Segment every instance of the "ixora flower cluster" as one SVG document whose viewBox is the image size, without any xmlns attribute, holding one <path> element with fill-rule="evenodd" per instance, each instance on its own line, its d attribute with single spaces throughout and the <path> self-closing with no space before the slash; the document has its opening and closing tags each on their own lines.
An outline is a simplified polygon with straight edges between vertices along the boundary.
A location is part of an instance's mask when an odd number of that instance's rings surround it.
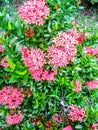
<svg viewBox="0 0 98 130">
<path fill-rule="evenodd" d="M 6 86 L 1 89 L 3 90 L 0 90 L 0 104 L 4 105 L 8 105 L 9 110 L 10 109 L 14 109 L 18 107 L 24 100 L 24 96 L 21 91 L 20 89 L 11 87 L 12 86 Z M 19 114 L 8 115 L 6 118 L 7 123 L 11 125 L 14 124 L 16 124 L 20 122 L 22 118 L 22 114 L 21 113 L 17 113 Z"/>
<path fill-rule="evenodd" d="M 1 45 L 0 48 L 0 52 L 4 52 L 4 49 Z"/>
<path fill-rule="evenodd" d="M 93 80 L 85 82 L 85 86 L 89 89 L 92 90 L 98 88 L 98 80 Z M 77 80 L 75 81 L 76 80 L 72 81 L 73 90 L 74 92 L 78 92 L 78 93 L 82 91 L 82 85 L 80 81 Z"/>
<path fill-rule="evenodd" d="M 85 83 L 85 85 L 86 85 L 88 89 L 92 90 L 98 88 L 98 80 L 92 80 Z"/>
<path fill-rule="evenodd" d="M 68 32 L 58 33 L 57 38 L 56 36 L 53 40 L 54 44 L 48 47 L 45 54 L 44 52 L 43 52 L 39 49 L 32 49 L 34 48 L 28 49 L 27 47 L 23 46 L 22 49 L 22 54 L 24 62 L 29 69 L 29 71 L 34 79 L 39 81 L 42 80 L 55 80 L 55 74 L 57 74 L 57 68 L 62 67 L 68 65 L 68 63 L 73 61 L 75 56 L 77 52 L 76 47 L 77 44 L 80 43 L 78 39 L 80 38 L 80 40 L 82 35 L 83 39 L 81 40 L 84 40 L 83 34 L 76 31 L 77 30 L 72 30 Z M 44 70 L 43 68 L 45 64 L 48 64 L 53 65 L 53 70 Z"/>
<path fill-rule="evenodd" d="M 7 57 L 6 56 L 2 58 L 0 64 L 0 66 L 2 66 L 6 68 L 7 67 L 9 67 L 9 64 L 7 62 Z M 0 53 L 3 53 L 4 51 L 4 49 L 1 45 L 0 47 Z"/>
<path fill-rule="evenodd" d="M 45 55 L 40 49 L 35 49 L 31 48 L 33 49 L 28 49 L 27 47 L 23 46 L 22 49 L 22 53 L 24 62 L 26 65 L 27 67 L 28 65 L 29 71 L 34 79 L 39 81 L 42 80 L 54 80 L 54 75 L 58 72 L 56 70 L 52 71 L 47 70 L 43 70 L 43 68 L 41 68 L 45 65 L 43 64 L 46 64 Z"/>
<path fill-rule="evenodd" d="M 6 122 L 11 125 L 18 124 L 22 119 L 22 114 L 20 113 L 19 113 L 12 115 L 8 115 L 6 118 Z"/>
<path fill-rule="evenodd" d="M 81 109 L 76 106 L 72 104 L 69 109 L 69 111 L 68 116 L 71 121 L 72 119 L 72 122 L 77 121 L 82 122 L 83 118 L 86 116 L 85 111 L 84 109 Z"/>
<path fill-rule="evenodd" d="M 27 48 L 26 46 L 22 46 L 21 50 L 22 54 L 22 58 L 30 73 L 33 79 L 39 81 L 45 80 L 49 81 L 53 81 L 55 80 L 55 76 L 58 72 L 58 69 L 68 65 L 69 64 L 73 62 L 77 53 L 77 45 L 81 44 L 86 38 L 84 34 L 85 33 L 79 32 L 75 29 L 65 32 L 58 32 L 57 36 L 54 37 L 52 43 L 53 41 L 53 44 L 47 47 L 45 51 L 43 51 L 39 48 Z M 57 114 L 51 113 L 51 119 L 45 117 L 44 124 L 45 129 L 53 129 L 54 125 L 59 126 L 59 124 L 63 126 L 64 124 L 64 128 L 62 128 L 62 130 L 72 130 L 74 126 L 74 123 L 77 124 L 77 122 L 81 124 L 85 122 L 87 115 L 88 117 L 88 111 L 85 110 L 85 107 L 80 108 L 80 106 L 76 106 L 75 104 L 70 104 L 69 101 L 67 105 L 65 105 L 62 101 L 62 105 L 64 109 L 65 106 L 66 108 L 66 115 L 63 115 L 63 113 L 55 113 Z M 22 120 L 23 116 L 21 112 L 17 111 L 18 106 L 24 101 L 24 95 L 21 90 L 22 89 L 15 88 L 11 86 L 4 86 L 0 92 L 0 104 L 3 105 L 7 106 L 6 108 L 10 109 L 10 114 L 6 116 L 6 122 L 10 125 L 18 124 L 21 120 Z M 20 16 L 25 21 L 31 25 L 32 24 L 39 25 L 43 25 L 44 23 L 44 19 L 48 17 L 49 15 L 50 10 L 46 5 L 46 1 L 44 0 L 29 0 L 31 1 L 27 1 L 19 8 L 18 12 Z M 71 84 L 72 82 L 72 88 L 73 92 L 71 93 L 79 93 L 82 91 L 82 81 L 72 79 Z M 83 81 L 85 82 L 83 85 L 89 89 L 90 90 L 92 90 L 98 88 L 98 80 L 92 80 L 90 81 Z M 91 54 L 95 56 L 98 54 L 98 50 L 97 48 L 95 49 L 90 47 L 86 47 L 85 46 L 84 51 L 86 51 L 86 54 Z M 32 37 L 37 34 L 34 34 L 34 30 L 30 28 L 28 28 L 24 33 L 25 37 L 32 38 Z M 4 56 L 1 60 L 0 65 L 6 68 L 11 66 L 7 63 L 7 56 Z M 35 123 L 35 126 L 38 126 L 40 121 L 42 120 L 43 122 L 43 119 L 40 115 L 38 119 L 32 119 L 31 123 Z M 97 128 L 97 124 L 92 123 L 91 130 L 96 130 Z M 0 53 L 1 55 L 4 51 L 4 50 L 3 46 L 0 46 Z M 32 91 L 30 91 L 30 95 L 32 95 Z M 34 96 L 34 99 L 37 98 L 37 96 Z M 28 93 L 29 89 L 25 94 L 27 93 L 29 95 Z M 50 98 L 50 95 L 46 96 Z M 11 113 L 11 110 L 15 112 Z M 50 103 L 52 107 L 52 105 L 50 101 L 49 104 Z M 71 124 L 72 126 L 68 125 Z M 27 106 L 26 109 L 28 108 L 29 109 Z M 63 109 L 62 110 L 60 112 L 62 112 Z M 51 92 L 48 93 L 50 94 Z M 46 120 L 49 119 L 48 121 Z M 61 129 L 60 127 L 58 128 Z"/>
<path fill-rule="evenodd" d="M 5 88 L 4 86 L 2 90 L 0 90 L 0 104 L 5 105 L 9 105 L 7 106 L 11 109 L 12 108 L 16 108 L 22 103 L 24 99 L 24 95 L 22 94 L 20 89 L 14 88 L 10 86 L 5 86 Z"/>
<path fill-rule="evenodd" d="M 72 81 L 72 84 L 76 86 L 73 88 L 73 91 L 77 92 L 81 92 L 82 90 L 82 86 L 80 81 L 76 80 L 77 81 Z"/>
<path fill-rule="evenodd" d="M 85 47 L 83 48 L 86 53 L 87 54 L 95 56 L 98 55 L 98 48 L 93 48 L 89 46 L 87 47 Z"/>
<path fill-rule="evenodd" d="M 70 126 L 66 126 L 66 127 L 61 130 L 72 130 L 72 127 Z"/>
<path fill-rule="evenodd" d="M 21 7 L 20 7 L 18 12 L 20 16 L 20 18 L 24 19 L 24 20 L 30 24 L 43 25 L 44 21 L 43 20 L 44 18 L 48 18 L 46 17 L 48 16 L 50 11 L 48 7 L 47 8 L 45 0 L 33 0 L 25 2 Z"/>
<path fill-rule="evenodd" d="M 7 61 L 7 57 L 5 57 L 7 56 L 3 57 L 0 63 L 0 65 L 6 68 L 10 66 L 9 65 Z"/>
</svg>

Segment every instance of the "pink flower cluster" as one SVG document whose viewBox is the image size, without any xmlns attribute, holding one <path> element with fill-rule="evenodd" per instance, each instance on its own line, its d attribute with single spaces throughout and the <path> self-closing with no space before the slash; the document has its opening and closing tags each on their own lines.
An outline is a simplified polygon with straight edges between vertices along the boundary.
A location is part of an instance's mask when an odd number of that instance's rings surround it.
<svg viewBox="0 0 98 130">
<path fill-rule="evenodd" d="M 58 33 L 58 36 L 53 39 L 53 42 L 56 43 L 52 45 L 47 48 L 46 53 L 44 53 L 39 49 L 32 49 L 34 48 L 28 49 L 27 47 L 23 46 L 22 49 L 22 53 L 24 62 L 29 69 L 29 71 L 34 79 L 39 81 L 42 80 L 55 80 L 54 76 L 57 74 L 57 69 L 58 67 L 62 67 L 68 65 L 68 63 L 73 61 L 76 54 L 77 53 L 76 48 L 76 44 L 80 43 L 79 42 L 77 39 L 81 34 L 77 32 L 75 31 L 77 30 L 72 30 L 68 32 Z M 48 64 L 53 65 L 54 69 L 53 71 L 48 70 L 44 70 L 43 68 L 45 64 Z"/>
<path fill-rule="evenodd" d="M 74 121 L 78 121 L 82 122 L 83 118 L 86 116 L 85 112 L 83 108 L 81 109 L 76 106 L 72 104 L 69 109 L 69 111 L 68 115 L 69 119 L 73 121 L 74 123 Z"/>
<path fill-rule="evenodd" d="M 61 130 L 72 130 L 72 127 L 70 126 L 66 126 L 66 127 Z"/>
<path fill-rule="evenodd" d="M 54 114 L 56 115 L 52 115 L 54 116 L 52 117 L 54 121 L 59 123 L 63 121 L 62 120 L 59 115 L 60 114 Z"/>
<path fill-rule="evenodd" d="M 57 70 L 51 71 L 47 70 L 43 70 L 43 67 L 46 62 L 45 58 L 45 54 L 39 49 L 33 49 L 33 48 L 29 50 L 27 47 L 23 46 L 22 49 L 22 53 L 24 62 L 26 65 L 27 67 L 28 65 L 29 71 L 34 79 L 39 81 L 42 80 L 55 80 L 54 75 L 57 74 Z"/>
<path fill-rule="evenodd" d="M 12 86 L 5 86 L 5 88 L 4 86 L 2 90 L 0 90 L 0 104 L 5 105 L 9 105 L 7 106 L 11 109 L 12 108 L 16 108 L 22 103 L 24 99 L 24 95 L 22 94 L 20 89 L 11 87 Z"/>
<path fill-rule="evenodd" d="M 26 21 L 30 24 L 43 25 L 44 21 L 42 20 L 45 18 L 49 15 L 50 10 L 49 9 L 46 5 L 46 4 L 45 0 L 30 0 L 32 1 L 28 1 L 23 4 L 19 9 L 18 12 L 20 16 L 20 18 L 24 19 Z"/>
<path fill-rule="evenodd" d="M 75 80 L 77 81 L 72 81 L 72 83 L 76 86 L 72 89 L 74 90 L 72 91 L 79 92 L 82 90 L 82 86 L 80 82 L 81 81 Z"/>
<path fill-rule="evenodd" d="M 48 56 L 47 56 L 49 60 L 49 64 L 53 64 L 54 66 L 54 68 L 66 66 L 69 62 L 73 62 L 74 58 L 74 57 L 76 54 L 77 53 L 76 48 L 76 44 L 81 43 L 79 42 L 83 42 L 81 41 L 85 39 L 84 38 L 81 40 L 79 40 L 79 38 L 81 35 L 81 33 L 79 33 L 75 30 L 72 30 L 68 32 L 58 33 L 58 36 L 53 39 L 53 42 L 56 43 L 48 47 L 47 52 L 48 52 Z"/>
<path fill-rule="evenodd" d="M 7 62 L 7 57 L 3 57 L 1 61 L 0 65 L 6 68 L 7 67 L 9 67 L 9 64 Z"/>
<path fill-rule="evenodd" d="M 84 47 L 83 50 L 86 51 L 86 54 L 94 55 L 94 56 L 98 55 L 98 48 L 93 48 L 89 46 L 88 47 Z"/>
<path fill-rule="evenodd" d="M 91 129 L 89 130 L 97 130 L 97 126 L 98 126 L 97 124 L 93 123 Z"/>
<path fill-rule="evenodd" d="M 88 88 L 92 90 L 98 88 L 98 80 L 91 80 L 93 81 L 89 81 L 84 84 L 88 87 L 86 88 Z"/>
<path fill-rule="evenodd" d="M 78 42 L 78 44 L 81 44 L 85 39 L 86 41 L 86 38 L 83 32 L 77 32 L 77 30 L 76 29 L 72 29 L 74 30 L 70 30 L 70 31 L 66 33 L 72 36 L 73 38 L 74 36 L 74 40 L 75 38 Z"/>
<path fill-rule="evenodd" d="M 0 52 L 4 52 L 4 49 L 1 45 L 0 48 Z"/>
<path fill-rule="evenodd" d="M 39 49 L 33 49 L 33 48 L 29 50 L 27 47 L 23 46 L 22 49 L 22 54 L 24 59 L 24 63 L 29 67 L 32 67 L 32 70 L 36 71 L 34 70 L 40 70 L 38 69 L 42 68 L 42 66 L 46 63 L 45 58 L 45 54 Z"/>
<path fill-rule="evenodd" d="M 9 115 L 6 117 L 6 122 L 11 125 L 18 124 L 22 119 L 22 114 L 21 113 L 17 113 L 19 114 Z"/>
</svg>

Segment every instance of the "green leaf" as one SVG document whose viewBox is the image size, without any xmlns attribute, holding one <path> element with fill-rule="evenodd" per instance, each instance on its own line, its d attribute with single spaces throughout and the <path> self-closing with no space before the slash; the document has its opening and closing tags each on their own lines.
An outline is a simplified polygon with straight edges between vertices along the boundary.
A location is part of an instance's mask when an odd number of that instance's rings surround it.
<svg viewBox="0 0 98 130">
<path fill-rule="evenodd" d="M 83 126 L 79 124 L 80 125 L 76 125 L 75 128 L 80 130 L 84 127 Z"/>
<path fill-rule="evenodd" d="M 12 28 L 11 22 L 9 20 L 8 25 L 8 30 L 11 30 Z"/>
<path fill-rule="evenodd" d="M 10 15 L 7 13 L 5 17 L 6 22 L 8 22 L 10 19 Z"/>
<path fill-rule="evenodd" d="M 2 14 L 3 18 L 5 14 L 5 9 L 3 9 Z"/>
<path fill-rule="evenodd" d="M 27 70 L 21 71 L 16 70 L 15 73 L 19 75 L 25 75 L 27 72 Z"/>
<path fill-rule="evenodd" d="M 13 83 L 16 82 L 18 77 L 16 76 L 18 75 L 12 74 L 10 78 L 9 83 Z"/>
<path fill-rule="evenodd" d="M 56 95 L 49 95 L 49 97 L 52 97 L 58 100 L 60 100 L 60 98 Z"/>
<path fill-rule="evenodd" d="M 9 4 L 9 0 L 5 0 L 5 3 L 8 4 Z"/>
<path fill-rule="evenodd" d="M 8 68 L 4 68 L 5 71 L 10 72 L 11 72 L 11 69 L 7 67 Z"/>
<path fill-rule="evenodd" d="M 11 69 L 11 72 L 13 72 L 15 68 L 15 64 L 13 63 L 12 59 L 8 57 L 7 60 L 8 63 Z"/>
<path fill-rule="evenodd" d="M 52 0 L 47 0 L 47 1 L 50 5 L 54 5 L 54 1 Z"/>
<path fill-rule="evenodd" d="M 61 4 L 61 1 L 59 0 L 56 1 L 58 2 L 56 3 Z"/>
</svg>

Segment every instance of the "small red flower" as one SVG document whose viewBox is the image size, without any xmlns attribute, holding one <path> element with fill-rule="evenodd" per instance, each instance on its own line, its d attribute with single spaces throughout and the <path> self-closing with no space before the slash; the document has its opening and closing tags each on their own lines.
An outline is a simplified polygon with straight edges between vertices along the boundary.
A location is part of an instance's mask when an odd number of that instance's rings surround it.
<svg viewBox="0 0 98 130">
<path fill-rule="evenodd" d="M 59 115 L 60 114 L 56 114 L 54 115 L 53 116 L 53 120 L 56 122 L 61 123 L 62 121 L 62 120 Z"/>
<path fill-rule="evenodd" d="M 45 124 L 46 126 L 45 125 L 45 130 L 50 130 L 54 127 L 53 126 L 52 120 L 50 120 L 46 122 Z"/>
<path fill-rule="evenodd" d="M 4 49 L 1 45 L 0 48 L 0 52 L 4 52 Z"/>
<path fill-rule="evenodd" d="M 32 31 L 29 27 L 25 32 L 25 36 L 29 38 L 32 38 L 34 35 L 34 30 L 32 28 Z"/>
<path fill-rule="evenodd" d="M 80 33 L 76 40 L 80 43 L 82 43 L 85 39 L 86 41 L 86 38 L 84 34 L 85 33 Z"/>
<path fill-rule="evenodd" d="M 42 116 L 37 117 L 39 118 L 34 118 L 30 121 L 33 123 L 35 123 L 36 127 L 42 119 Z"/>
<path fill-rule="evenodd" d="M 97 130 L 97 124 L 93 123 L 91 129 L 89 130 Z"/>
</svg>

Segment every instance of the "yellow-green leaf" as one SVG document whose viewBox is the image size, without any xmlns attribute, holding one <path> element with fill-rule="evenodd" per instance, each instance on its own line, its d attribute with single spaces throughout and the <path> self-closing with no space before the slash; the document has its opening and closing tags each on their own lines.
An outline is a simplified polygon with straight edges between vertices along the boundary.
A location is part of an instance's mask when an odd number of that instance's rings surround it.
<svg viewBox="0 0 98 130">
<path fill-rule="evenodd" d="M 11 22 L 9 20 L 8 25 L 8 29 L 11 30 L 12 28 Z"/>
<path fill-rule="evenodd" d="M 12 72 L 13 72 L 15 68 L 15 64 L 13 63 L 12 59 L 8 57 L 7 60 L 8 63 L 10 67 Z"/>
<path fill-rule="evenodd" d="M 16 70 L 16 72 L 15 70 L 16 74 L 21 75 L 25 75 L 27 72 L 27 70 L 21 71 Z"/>
</svg>

